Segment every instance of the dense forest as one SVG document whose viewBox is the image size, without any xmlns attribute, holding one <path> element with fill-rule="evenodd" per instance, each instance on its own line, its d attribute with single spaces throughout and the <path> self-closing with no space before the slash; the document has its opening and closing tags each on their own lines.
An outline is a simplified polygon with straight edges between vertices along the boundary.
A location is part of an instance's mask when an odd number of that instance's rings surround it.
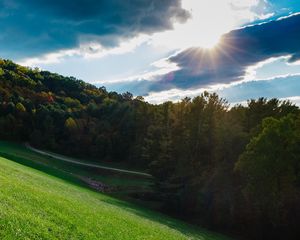
<svg viewBox="0 0 300 240">
<path fill-rule="evenodd" d="M 35 146 L 73 156 L 82 157 L 96 161 L 112 161 L 125 162 L 134 166 L 146 169 L 154 176 L 156 197 L 162 202 L 164 211 L 180 216 L 200 225 L 230 232 L 237 232 L 251 239 L 297 239 L 300 235 L 299 223 L 300 219 L 300 110 L 290 102 L 261 98 L 257 100 L 249 100 L 247 106 L 237 105 L 231 108 L 226 101 L 215 94 L 206 92 L 192 99 L 186 98 L 177 103 L 167 102 L 155 106 L 144 101 L 142 97 L 134 97 L 129 93 L 120 94 L 106 91 L 104 87 L 99 88 L 72 77 L 65 77 L 45 71 L 23 67 L 8 60 L 0 60 L 0 139 L 30 143 Z"/>
</svg>

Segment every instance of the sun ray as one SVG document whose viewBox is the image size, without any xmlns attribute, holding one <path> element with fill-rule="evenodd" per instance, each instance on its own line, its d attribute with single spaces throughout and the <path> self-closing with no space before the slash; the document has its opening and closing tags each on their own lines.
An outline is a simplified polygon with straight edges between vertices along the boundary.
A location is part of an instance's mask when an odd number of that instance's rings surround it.
<svg viewBox="0 0 300 240">
<path fill-rule="evenodd" d="M 207 49 L 211 49 L 219 44 L 222 35 L 239 26 L 243 23 L 247 21 L 247 19 L 253 19 L 255 14 L 249 10 L 251 6 L 255 6 L 258 2 L 254 1 L 241 2 L 236 0 L 212 0 L 208 1 L 192 0 L 182 0 L 182 8 L 190 12 L 191 16 L 186 23 L 174 23 L 173 29 L 165 32 L 157 33 L 152 36 L 153 43 L 159 45 L 164 45 L 171 48 L 182 49 L 190 47 L 199 47 Z"/>
</svg>

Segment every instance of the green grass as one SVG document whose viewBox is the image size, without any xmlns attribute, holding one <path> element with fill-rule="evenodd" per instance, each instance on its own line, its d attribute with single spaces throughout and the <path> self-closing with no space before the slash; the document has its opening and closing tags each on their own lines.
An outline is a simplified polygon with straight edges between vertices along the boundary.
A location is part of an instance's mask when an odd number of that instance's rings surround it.
<svg viewBox="0 0 300 240">
<path fill-rule="evenodd" d="M 0 156 L 2 156 L 10 159 L 21 164 L 35 168 L 64 179 L 79 183 L 84 184 L 78 177 L 88 177 L 101 182 L 110 186 L 117 187 L 125 187 L 130 188 L 135 187 L 141 190 L 149 190 L 152 180 L 148 178 L 137 176 L 113 172 L 108 171 L 99 169 L 92 168 L 61 161 L 54 158 L 39 154 L 28 149 L 23 145 L 4 141 L 0 141 Z M 115 165 L 106 163 L 106 166 L 110 167 L 114 167 Z"/>
<path fill-rule="evenodd" d="M 25 145 L 4 141 L 0 141 L 0 156 L 7 158 L 14 161 L 41 171 L 68 181 L 81 186 L 90 187 L 82 178 L 89 178 L 98 181 L 118 190 L 110 193 L 113 196 L 125 200 L 153 209 L 159 209 L 161 204 L 155 201 L 143 200 L 133 197 L 132 193 L 136 193 L 151 192 L 152 190 L 151 185 L 153 184 L 152 179 L 139 176 L 108 171 L 100 169 L 96 169 L 66 162 L 34 152 L 24 146 Z"/>
<path fill-rule="evenodd" d="M 70 183 L 66 181 L 11 161 L 4 158 L 0 158 L 0 239 L 24 240 L 27 239 L 77 239 L 116 240 L 153 239 L 157 240 L 161 239 L 165 240 L 172 239 L 176 240 L 185 239 L 220 240 L 225 240 L 225 237 L 190 226 L 165 216 L 107 196 Z"/>
</svg>

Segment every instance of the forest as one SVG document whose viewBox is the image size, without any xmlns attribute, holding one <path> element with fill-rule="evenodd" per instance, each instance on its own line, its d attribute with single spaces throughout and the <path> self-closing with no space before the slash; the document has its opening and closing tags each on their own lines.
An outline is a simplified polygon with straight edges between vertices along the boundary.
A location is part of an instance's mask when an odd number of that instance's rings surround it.
<svg viewBox="0 0 300 240">
<path fill-rule="evenodd" d="M 155 197 L 163 203 L 162 211 L 182 218 L 192 223 L 229 233 L 237 233 L 251 239 L 297 239 L 300 235 L 300 109 L 289 101 L 262 98 L 248 100 L 247 104 L 230 106 L 228 102 L 214 93 L 205 92 L 194 98 L 185 98 L 178 102 L 167 102 L 156 105 L 148 103 L 140 96 L 135 97 L 129 92 L 121 94 L 109 92 L 103 87 L 97 87 L 77 79 L 18 65 L 9 60 L 0 60 L 0 139 L 23 143 L 27 142 L 36 147 L 76 157 L 84 157 L 96 161 L 123 162 L 139 168 L 145 169 L 155 177 Z"/>
</svg>

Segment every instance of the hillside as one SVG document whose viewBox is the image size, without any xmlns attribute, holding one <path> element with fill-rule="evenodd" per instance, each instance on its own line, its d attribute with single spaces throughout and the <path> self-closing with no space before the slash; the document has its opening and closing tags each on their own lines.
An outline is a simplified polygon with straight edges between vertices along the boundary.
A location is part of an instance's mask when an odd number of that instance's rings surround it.
<svg viewBox="0 0 300 240">
<path fill-rule="evenodd" d="M 126 239 L 130 240 L 137 239 L 157 240 L 162 239 L 166 240 L 171 239 L 177 240 L 182 239 L 225 240 L 226 238 L 221 236 L 197 229 L 184 224 L 180 222 L 156 213 L 144 209 L 138 208 L 133 205 L 114 199 L 110 197 L 81 188 L 54 177 L 10 161 L 4 158 L 0 158 L 0 238 L 4 240 L 31 239 L 93 239 L 97 240 L 101 239 L 105 240 Z"/>
<path fill-rule="evenodd" d="M 147 126 L 146 122 L 142 124 L 135 124 L 138 119 L 145 116 L 144 112 L 138 111 L 146 105 L 141 98 L 134 99 L 130 93 L 120 94 L 113 92 L 107 92 L 105 88 L 99 88 L 72 77 L 65 77 L 57 74 L 24 67 L 7 60 L 0 60 L 0 138 L 17 141 L 28 141 L 37 146 L 71 155 L 97 160 L 122 161 L 129 161 L 133 164 L 141 166 L 142 165 L 132 144 L 140 140 L 136 136 L 145 133 Z"/>
<path fill-rule="evenodd" d="M 72 172 L 63 177 L 74 178 L 74 175 L 85 176 L 77 181 L 98 187 L 100 182 L 114 187 L 109 193 L 130 201 L 138 200 L 151 202 L 151 206 L 165 213 L 198 225 L 208 227 L 217 231 L 243 235 L 255 239 L 266 239 L 299 238 L 300 232 L 298 225 L 300 218 L 300 151 L 300 109 L 289 101 L 261 98 L 248 100 L 247 104 L 230 107 L 227 101 L 214 93 L 205 92 L 193 98 L 185 98 L 178 102 L 167 102 L 156 105 L 145 102 L 142 97 L 134 97 L 129 93 L 119 94 L 115 92 L 109 92 L 103 87 L 97 87 L 71 77 L 66 77 L 46 71 L 24 67 L 7 60 L 0 60 L 0 139 L 21 144 L 27 143 L 37 149 L 73 158 L 80 159 L 81 165 L 68 164 L 64 161 L 58 161 L 51 159 L 52 154 L 46 158 L 34 156 L 29 162 L 43 171 L 54 173 Z M 123 177 L 109 171 L 91 168 L 86 165 L 103 166 L 141 172 L 154 178 L 140 179 Z M 7 151 L 4 156 L 19 161 Z M 40 166 L 41 164 L 51 165 L 55 170 Z"/>
<path fill-rule="evenodd" d="M 152 186 L 153 184 L 153 178 L 143 174 L 141 175 L 131 171 L 122 164 L 110 163 L 103 163 L 105 167 L 97 168 L 93 163 L 90 167 L 86 160 L 83 159 L 70 159 L 77 162 L 80 161 L 81 164 L 74 163 L 69 161 L 64 161 L 60 159 L 61 155 L 51 153 L 50 157 L 48 151 L 46 155 L 44 151 L 37 150 L 24 144 L 20 144 L 4 141 L 0 141 L 0 156 L 4 157 L 21 164 L 44 172 L 51 175 L 68 181 L 74 184 L 86 187 L 94 190 L 112 195 L 116 197 L 147 206 L 159 210 L 158 207 L 160 205 L 158 201 L 150 201 L 146 199 L 140 199 L 144 194 L 153 192 Z M 64 160 L 66 158 L 69 160 L 70 158 L 63 156 Z M 122 171 L 118 171 L 121 167 Z"/>
</svg>

